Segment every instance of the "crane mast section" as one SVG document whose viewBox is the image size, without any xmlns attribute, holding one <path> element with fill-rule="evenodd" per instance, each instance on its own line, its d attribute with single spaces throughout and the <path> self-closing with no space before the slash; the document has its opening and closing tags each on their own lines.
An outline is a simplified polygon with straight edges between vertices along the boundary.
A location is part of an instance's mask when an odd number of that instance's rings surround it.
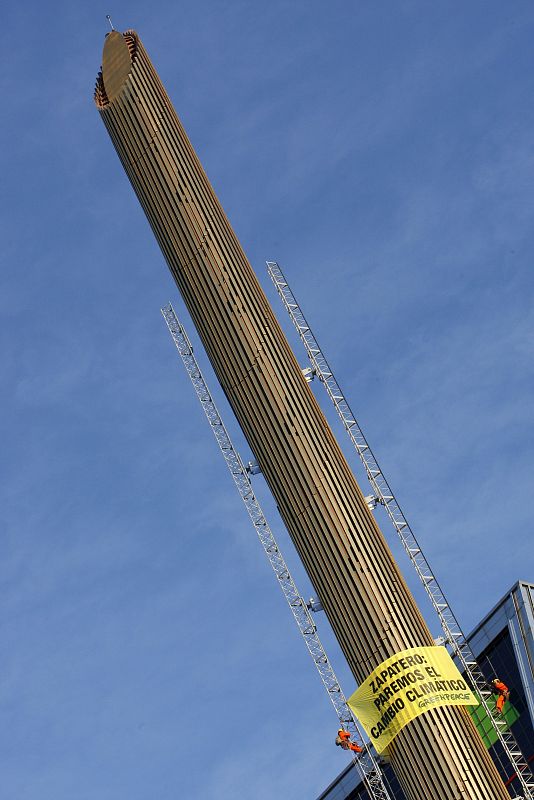
<svg viewBox="0 0 534 800">
<path fill-rule="evenodd" d="M 198 364 L 189 338 L 183 326 L 177 317 L 172 305 L 168 304 L 161 311 L 178 352 L 236 487 L 300 632 L 338 718 L 340 725 L 350 731 L 352 739 L 363 748 L 361 754 L 353 758 L 372 800 L 391 800 L 383 781 L 380 768 L 369 747 L 364 744 L 362 733 L 354 717 L 317 632 L 316 626 L 296 585 L 254 492 L 247 470 L 233 444 Z"/>
<path fill-rule="evenodd" d="M 311 365 L 311 374 L 317 377 L 327 393 L 363 465 L 376 500 L 383 505 L 398 535 L 404 549 L 424 588 L 437 615 L 451 652 L 458 658 L 467 677 L 478 696 L 508 759 L 521 784 L 525 797 L 529 800 L 534 796 L 534 779 L 528 763 L 505 720 L 488 701 L 491 694 L 487 680 L 478 664 L 467 639 L 438 581 L 379 464 L 313 332 L 279 264 L 274 261 L 266 261 L 268 273 L 304 347 Z"/>
</svg>

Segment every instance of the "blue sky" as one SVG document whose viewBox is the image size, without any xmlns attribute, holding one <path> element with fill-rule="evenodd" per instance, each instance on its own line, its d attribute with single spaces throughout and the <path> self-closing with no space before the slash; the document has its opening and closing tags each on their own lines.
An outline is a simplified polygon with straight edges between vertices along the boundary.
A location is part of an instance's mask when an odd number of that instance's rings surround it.
<svg viewBox="0 0 534 800">
<path fill-rule="evenodd" d="M 1 461 L 0 772 L 8 800 L 233 799 L 252 787 L 257 800 L 283 796 L 312 800 L 347 762 L 332 744 L 337 722 L 217 450 L 158 310 L 170 299 L 187 324 L 187 315 L 91 99 L 109 12 L 117 28 L 138 30 L 242 243 L 295 347 L 299 347 L 264 270 L 265 259 L 279 260 L 463 626 L 468 631 L 517 579 L 534 580 L 531 532 L 534 313 L 533 308 L 534 56 L 532 52 L 534 13 L 531 3 L 319 2 L 103 2 L 10 3 L 2 25 L 2 259 L 0 303 L 2 374 Z M 312 593 L 259 476 L 254 485 L 304 596 Z M 323 617 L 318 628 L 347 693 L 355 687 Z M 245 460 L 249 452 L 222 399 L 219 406 Z M 398 561 L 418 598 L 421 594 L 401 553 Z M 211 386 L 220 398 L 202 352 L 198 354 Z"/>
</svg>

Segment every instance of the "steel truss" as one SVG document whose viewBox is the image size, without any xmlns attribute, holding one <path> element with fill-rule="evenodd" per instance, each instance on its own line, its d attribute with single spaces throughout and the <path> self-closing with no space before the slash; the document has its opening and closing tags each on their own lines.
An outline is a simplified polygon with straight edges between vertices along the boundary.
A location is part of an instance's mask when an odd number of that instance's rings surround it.
<svg viewBox="0 0 534 800">
<path fill-rule="evenodd" d="M 278 263 L 273 261 L 266 261 L 268 273 L 300 337 L 312 366 L 311 374 L 316 376 L 323 385 L 363 464 L 377 502 L 384 506 L 391 521 L 412 564 L 416 571 L 438 617 L 446 639 L 454 655 L 458 657 L 463 669 L 489 718 L 521 786 L 526 800 L 534 800 L 534 776 L 511 731 L 506 729 L 507 723 L 487 701 L 492 693 L 467 640 L 436 578 L 377 461 L 303 313 Z"/>
<path fill-rule="evenodd" d="M 347 703 L 346 699 L 322 644 L 306 604 L 298 590 L 253 491 L 247 468 L 234 448 L 193 353 L 192 346 L 170 303 L 161 311 L 217 442 L 266 555 L 279 583 L 313 661 L 335 710 L 341 726 L 350 732 L 352 739 L 364 750 L 353 759 L 372 800 L 392 800 L 385 786 L 379 765 L 368 745 L 364 744 L 361 731 Z"/>
</svg>

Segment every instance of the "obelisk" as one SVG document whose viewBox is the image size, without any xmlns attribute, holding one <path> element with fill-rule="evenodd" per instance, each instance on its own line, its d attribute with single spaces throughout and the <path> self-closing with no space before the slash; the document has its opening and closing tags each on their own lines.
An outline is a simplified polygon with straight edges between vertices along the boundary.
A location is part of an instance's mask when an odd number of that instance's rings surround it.
<svg viewBox="0 0 534 800">
<path fill-rule="evenodd" d="M 430 634 L 354 478 L 191 145 L 158 76 L 135 31 L 110 32 L 105 40 L 102 70 L 98 77 L 94 99 L 121 161 L 152 228 L 223 389 L 259 465 L 356 680 L 361 683 L 376 666 L 394 654 L 411 647 L 433 645 Z M 407 725 L 392 742 L 387 755 L 409 800 L 509 800 L 508 794 L 465 708 L 448 707 L 431 709 Z"/>
</svg>

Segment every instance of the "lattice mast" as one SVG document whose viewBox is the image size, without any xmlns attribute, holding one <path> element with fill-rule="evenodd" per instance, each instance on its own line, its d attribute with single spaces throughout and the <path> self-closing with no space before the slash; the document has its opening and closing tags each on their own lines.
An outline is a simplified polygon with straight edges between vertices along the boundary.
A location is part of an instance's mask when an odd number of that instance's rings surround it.
<svg viewBox="0 0 534 800">
<path fill-rule="evenodd" d="M 371 800 L 391 800 L 383 780 L 380 768 L 369 747 L 364 743 L 361 731 L 354 717 L 317 632 L 316 626 L 297 587 L 253 490 L 249 474 L 233 444 L 196 360 L 190 340 L 183 326 L 177 317 L 172 305 L 168 304 L 161 311 L 173 340 L 237 489 L 286 600 L 342 727 L 350 731 L 353 740 L 363 748 L 362 753 L 353 758 L 365 784 Z"/>
<path fill-rule="evenodd" d="M 309 380 L 316 376 L 325 389 L 363 465 L 374 494 L 371 498 L 371 503 L 382 503 L 439 619 L 447 643 L 459 661 L 474 690 L 478 694 L 506 755 L 516 774 L 525 796 L 529 800 L 534 797 L 534 778 L 528 763 L 505 720 L 487 701 L 492 693 L 458 621 L 429 563 L 368 443 L 366 438 L 332 370 L 299 305 L 279 264 L 273 261 L 266 261 L 268 273 L 297 331 L 311 364 Z"/>
</svg>

